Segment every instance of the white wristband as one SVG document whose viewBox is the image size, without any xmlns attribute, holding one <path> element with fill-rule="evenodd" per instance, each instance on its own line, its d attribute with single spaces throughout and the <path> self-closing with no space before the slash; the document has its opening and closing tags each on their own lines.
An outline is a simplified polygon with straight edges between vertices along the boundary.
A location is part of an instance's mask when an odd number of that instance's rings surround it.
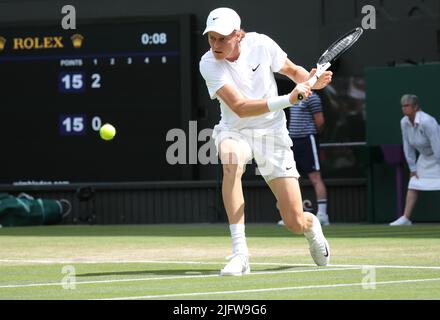
<svg viewBox="0 0 440 320">
<path fill-rule="evenodd" d="M 290 98 L 290 94 L 285 94 L 287 95 L 272 97 L 267 99 L 267 103 L 268 107 L 271 112 L 280 110 L 291 106 L 292 105 L 289 100 Z"/>
</svg>

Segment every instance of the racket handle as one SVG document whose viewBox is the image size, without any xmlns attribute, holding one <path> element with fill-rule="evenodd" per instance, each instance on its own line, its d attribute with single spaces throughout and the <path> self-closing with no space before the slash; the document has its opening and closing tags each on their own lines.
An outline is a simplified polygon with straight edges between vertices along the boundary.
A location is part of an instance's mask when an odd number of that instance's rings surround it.
<svg viewBox="0 0 440 320">
<path fill-rule="evenodd" d="M 328 62 L 323 65 L 319 66 L 319 64 L 315 74 L 312 78 L 308 80 L 310 87 L 314 87 L 313 86 L 317 81 L 324 71 L 325 71 L 332 65 Z M 298 94 L 297 99 L 300 101 L 304 99 L 303 95 L 302 94 Z"/>
<path fill-rule="evenodd" d="M 315 74 L 312 78 L 308 80 L 309 85 L 311 86 L 309 87 L 313 87 L 313 86 L 317 81 L 320 75 L 321 74 L 317 75 Z M 300 92 L 297 97 L 298 100 L 300 101 L 304 99 L 304 97 Z"/>
</svg>

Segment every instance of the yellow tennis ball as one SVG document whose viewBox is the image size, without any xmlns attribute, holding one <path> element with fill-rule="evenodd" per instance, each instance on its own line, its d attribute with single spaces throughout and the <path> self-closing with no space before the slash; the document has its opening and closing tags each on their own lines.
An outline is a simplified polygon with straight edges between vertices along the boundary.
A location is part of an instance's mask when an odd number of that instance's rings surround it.
<svg viewBox="0 0 440 320">
<path fill-rule="evenodd" d="M 116 133 L 116 130 L 114 126 L 108 123 L 106 123 L 100 128 L 99 132 L 102 139 L 107 140 L 112 140 L 114 137 Z"/>
</svg>

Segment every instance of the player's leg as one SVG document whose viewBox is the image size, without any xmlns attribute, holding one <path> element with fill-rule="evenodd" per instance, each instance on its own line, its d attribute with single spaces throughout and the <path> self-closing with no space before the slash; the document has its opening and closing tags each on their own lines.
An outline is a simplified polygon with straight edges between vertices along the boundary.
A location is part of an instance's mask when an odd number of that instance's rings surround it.
<svg viewBox="0 0 440 320">
<path fill-rule="evenodd" d="M 219 150 L 219 154 L 223 169 L 222 192 L 223 201 L 228 218 L 229 224 L 244 224 L 244 198 L 243 196 L 241 179 L 244 172 L 244 165 L 245 167 L 243 151 L 238 141 L 231 139 L 226 139 L 221 142 Z"/>
<path fill-rule="evenodd" d="M 295 162 L 297 171 L 302 175 L 305 173 L 303 166 L 303 162 L 304 155 L 306 152 L 306 139 L 308 138 L 299 138 L 295 139 L 293 144 L 291 148 Z M 282 219 L 278 221 L 278 225 L 285 225 L 283 218 Z M 279 211 L 280 211 L 278 201 L 276 205 Z M 304 212 L 304 207 L 303 210 Z"/>
<path fill-rule="evenodd" d="M 256 138 L 253 146 L 254 158 L 261 173 L 274 194 L 277 200 L 281 215 L 288 229 L 293 232 L 299 234 L 304 234 L 310 245 L 310 252 L 314 260 L 317 265 L 327 265 L 330 257 L 329 247 L 328 243 L 323 234 L 319 220 L 313 214 L 303 211 L 301 193 L 298 180 L 299 176 L 291 149 L 292 141 L 287 134 L 278 133 L 267 137 Z M 258 142 L 264 139 L 264 143 Z"/>
<path fill-rule="evenodd" d="M 221 275 L 242 275 L 250 272 L 248 257 L 249 254 L 245 236 L 245 226 L 244 207 L 245 207 L 241 180 L 249 155 L 250 149 L 244 141 L 240 141 L 233 139 L 225 139 L 220 143 L 219 150 L 219 155 L 223 168 L 222 192 L 223 202 L 227 213 L 232 242 L 232 254 L 230 262 L 221 270 Z"/>
<path fill-rule="evenodd" d="M 298 234 L 302 234 L 311 227 L 313 220 L 308 214 L 304 215 L 302 204 L 302 198 L 299 186 L 298 179 L 291 177 L 279 177 L 281 178 L 276 178 L 267 182 L 277 200 L 277 205 L 286 227 L 292 232 Z"/>
<path fill-rule="evenodd" d="M 316 264 L 323 267 L 329 263 L 330 255 L 330 250 L 329 245 L 323 234 L 320 223 L 316 216 L 311 213 L 304 212 L 302 206 L 302 199 L 298 179 L 293 177 L 281 177 L 268 181 L 268 184 L 277 199 L 281 215 L 287 228 L 294 233 L 299 234 L 304 234 L 309 243 L 311 255 Z"/>
<path fill-rule="evenodd" d="M 407 193 L 406 198 L 404 213 L 403 215 L 394 221 L 390 223 L 390 226 L 413 225 L 410 219 L 414 208 L 418 198 L 418 190 L 412 189 L 408 189 Z"/>
</svg>

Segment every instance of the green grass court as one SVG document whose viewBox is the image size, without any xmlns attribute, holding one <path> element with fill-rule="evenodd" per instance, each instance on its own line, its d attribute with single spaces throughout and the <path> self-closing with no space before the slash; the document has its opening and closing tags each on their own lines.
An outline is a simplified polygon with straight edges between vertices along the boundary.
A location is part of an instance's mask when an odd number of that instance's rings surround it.
<svg viewBox="0 0 440 320">
<path fill-rule="evenodd" d="M 230 300 L 254 299 L 258 300 L 279 299 L 297 300 L 304 299 L 440 299 L 440 224 L 417 224 L 411 227 L 391 227 L 383 225 L 336 224 L 323 229 L 331 247 L 331 266 L 316 268 L 309 254 L 307 241 L 301 236 L 293 235 L 284 228 L 273 224 L 248 224 L 246 228 L 248 245 L 251 252 L 251 274 L 241 277 L 219 277 L 219 270 L 224 266 L 231 247 L 227 224 L 192 224 L 188 225 L 85 226 L 61 226 L 10 228 L 0 228 L 0 299 L 161 299 L 184 300 L 189 299 Z"/>
</svg>

